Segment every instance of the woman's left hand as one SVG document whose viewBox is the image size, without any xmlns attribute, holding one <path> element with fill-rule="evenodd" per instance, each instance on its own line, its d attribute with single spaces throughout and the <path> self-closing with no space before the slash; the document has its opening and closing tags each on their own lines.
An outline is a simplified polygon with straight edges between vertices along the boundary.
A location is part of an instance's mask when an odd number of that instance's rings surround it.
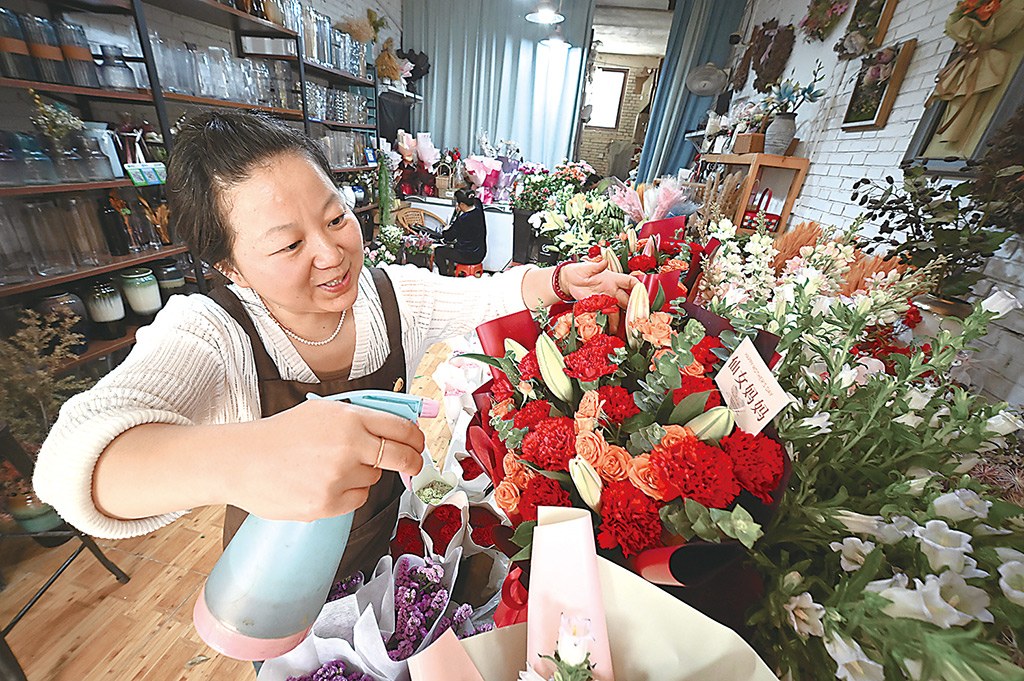
<svg viewBox="0 0 1024 681">
<path fill-rule="evenodd" d="M 621 307 L 626 308 L 630 290 L 639 282 L 632 275 L 611 272 L 607 270 L 607 261 L 570 263 L 563 266 L 559 274 L 559 284 L 563 291 L 571 295 L 577 300 L 581 300 L 589 296 L 600 294 L 610 295 L 616 299 Z"/>
</svg>

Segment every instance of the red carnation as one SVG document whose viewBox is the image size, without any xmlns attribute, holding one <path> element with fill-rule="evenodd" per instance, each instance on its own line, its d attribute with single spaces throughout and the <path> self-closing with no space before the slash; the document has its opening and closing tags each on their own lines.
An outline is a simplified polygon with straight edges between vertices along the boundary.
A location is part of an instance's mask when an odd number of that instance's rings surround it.
<svg viewBox="0 0 1024 681">
<path fill-rule="evenodd" d="M 526 403 L 522 408 L 511 413 L 513 424 L 515 428 L 531 428 L 544 419 L 549 418 L 550 414 L 551 406 L 549 402 L 544 400 L 535 400 Z"/>
<path fill-rule="evenodd" d="M 601 256 L 601 247 L 595 243 L 594 245 L 590 246 L 588 250 L 588 257 L 594 258 Z"/>
<path fill-rule="evenodd" d="M 741 490 L 733 470 L 732 461 L 724 451 L 693 438 L 672 440 L 668 446 L 661 444 L 655 446 L 649 454 L 649 462 L 667 486 L 666 501 L 679 497 L 692 499 L 709 508 L 725 508 L 737 497 Z"/>
<path fill-rule="evenodd" d="M 680 253 L 685 242 L 681 240 L 673 238 L 663 238 L 659 244 L 659 250 L 660 252 L 669 256 L 674 256 Z"/>
<path fill-rule="evenodd" d="M 632 395 L 628 390 L 620 386 L 600 386 L 597 391 L 600 399 L 603 403 L 602 409 L 609 422 L 620 424 L 627 418 L 640 413 Z"/>
<path fill-rule="evenodd" d="M 691 352 L 695 359 L 703 365 L 706 373 L 712 371 L 714 367 L 720 360 L 712 351 L 714 349 L 724 347 L 718 338 L 710 336 L 705 336 L 702 340 L 691 348 Z"/>
<path fill-rule="evenodd" d="M 558 506 L 567 507 L 571 505 L 569 493 L 555 481 L 547 477 L 538 475 L 530 481 L 525 490 L 521 493 L 518 506 L 518 510 L 523 519 L 529 521 L 537 521 L 537 506 Z"/>
<path fill-rule="evenodd" d="M 611 482 L 605 485 L 602 495 L 602 505 L 601 510 L 602 520 L 597 538 L 599 545 L 605 549 L 612 549 L 620 545 L 626 557 L 659 545 L 662 528 L 658 509 L 653 500 L 643 493 L 627 480 Z"/>
<path fill-rule="evenodd" d="M 575 303 L 573 307 L 573 314 L 578 315 L 590 312 L 599 312 L 610 313 L 615 311 L 618 307 L 618 302 L 614 297 L 604 294 L 595 294 Z"/>
<path fill-rule="evenodd" d="M 485 507 L 481 506 L 471 506 L 469 510 L 469 521 L 471 528 L 471 535 L 474 542 L 479 546 L 486 547 L 493 546 L 495 542 L 493 535 L 494 528 L 501 524 L 500 519 Z"/>
<path fill-rule="evenodd" d="M 533 380 L 541 377 L 540 373 L 538 360 L 536 350 L 534 349 L 528 352 L 519 362 L 518 366 L 521 380 Z"/>
<path fill-rule="evenodd" d="M 434 553 L 438 555 L 444 555 L 450 542 L 461 526 L 461 510 L 456 506 L 449 504 L 442 504 L 434 509 L 423 522 L 423 530 L 432 538 Z"/>
<path fill-rule="evenodd" d="M 585 342 L 581 348 L 565 357 L 566 374 L 582 381 L 597 381 L 601 376 L 613 374 L 618 366 L 609 362 L 609 356 L 613 351 L 626 345 L 621 339 L 603 334 L 598 334 L 589 341 Z"/>
<path fill-rule="evenodd" d="M 771 493 L 778 485 L 782 478 L 784 462 L 784 454 L 780 444 L 763 434 L 752 435 L 738 428 L 733 433 L 721 440 L 721 446 L 732 461 L 735 475 L 741 486 L 766 504 L 772 503 Z"/>
<path fill-rule="evenodd" d="M 467 481 L 473 480 L 480 476 L 484 471 L 478 462 L 471 456 L 458 460 L 462 470 L 462 478 Z"/>
<path fill-rule="evenodd" d="M 422 556 L 425 548 L 423 543 L 419 525 L 415 520 L 407 517 L 401 517 L 396 526 L 395 535 L 391 542 L 391 554 L 396 557 L 401 555 L 408 554 Z"/>
<path fill-rule="evenodd" d="M 491 392 L 495 402 L 500 402 L 513 396 L 514 392 L 512 387 L 506 375 L 500 371 L 495 371 L 491 387 Z"/>
<path fill-rule="evenodd" d="M 903 318 L 903 323 L 909 328 L 913 329 L 921 322 L 923 318 L 919 309 L 915 304 L 911 302 L 907 311 Z"/>
<path fill-rule="evenodd" d="M 568 471 L 568 462 L 575 454 L 575 424 L 572 418 L 559 417 L 540 420 L 531 432 L 527 433 L 522 442 L 522 458 L 533 463 L 548 471 Z"/>
<path fill-rule="evenodd" d="M 631 272 L 645 272 L 653 270 L 657 268 L 657 261 L 654 256 L 642 254 L 639 254 L 628 259 L 628 267 Z"/>
<path fill-rule="evenodd" d="M 707 399 L 705 407 L 705 411 L 714 407 L 722 406 L 722 401 L 721 396 L 714 382 L 710 377 L 704 376 L 695 377 L 684 373 L 681 377 L 681 388 L 673 390 L 673 401 L 676 405 L 691 394 L 707 391 L 711 391 Z"/>
</svg>

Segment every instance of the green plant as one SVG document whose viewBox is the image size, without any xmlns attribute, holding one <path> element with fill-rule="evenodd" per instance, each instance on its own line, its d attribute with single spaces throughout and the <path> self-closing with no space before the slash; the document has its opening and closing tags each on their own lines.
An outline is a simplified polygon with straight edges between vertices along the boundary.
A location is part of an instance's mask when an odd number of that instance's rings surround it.
<svg viewBox="0 0 1024 681">
<path fill-rule="evenodd" d="M 806 87 L 791 79 L 773 84 L 763 100 L 767 113 L 764 120 L 768 122 L 773 118 L 782 113 L 794 113 L 806 102 L 815 102 L 825 94 L 824 90 L 816 87 L 824 78 L 823 66 L 819 60 L 812 74 L 812 80 Z"/>
<path fill-rule="evenodd" d="M 1024 106 L 1021 106 L 999 131 L 993 137 L 994 141 L 980 163 L 974 185 L 974 193 L 989 197 L 989 222 L 1019 234 L 1024 234 Z"/>
<path fill-rule="evenodd" d="M 886 177 L 882 183 L 864 178 L 855 183 L 852 199 L 866 208 L 864 219 L 871 221 L 880 221 L 878 235 L 860 240 L 859 244 L 866 252 L 883 253 L 888 260 L 896 256 L 903 263 L 920 269 L 940 258 L 944 258 L 932 293 L 941 297 L 958 297 L 968 294 L 971 286 L 982 277 L 982 267 L 1011 233 L 992 223 L 991 218 L 996 205 L 990 196 L 975 193 L 973 181 L 966 181 L 951 185 L 940 178 L 926 174 L 923 166 L 913 166 L 905 169 L 903 182 L 898 184 L 892 176 Z"/>
<path fill-rule="evenodd" d="M 81 335 L 71 331 L 78 317 L 54 312 L 45 317 L 32 310 L 26 310 L 21 317 L 21 328 L 7 339 L 0 340 L 0 418 L 7 422 L 14 437 L 28 450 L 34 451 L 41 445 L 58 414 L 60 407 L 69 397 L 91 386 L 92 381 L 62 372 L 65 362 L 74 356 L 70 349 L 82 341 Z"/>
</svg>

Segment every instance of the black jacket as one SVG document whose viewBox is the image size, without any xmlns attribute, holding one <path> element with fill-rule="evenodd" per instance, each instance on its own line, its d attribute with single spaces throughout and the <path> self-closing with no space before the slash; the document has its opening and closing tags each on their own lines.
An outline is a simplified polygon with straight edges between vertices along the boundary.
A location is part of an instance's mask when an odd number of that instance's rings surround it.
<svg viewBox="0 0 1024 681">
<path fill-rule="evenodd" d="M 482 259 L 486 254 L 486 224 L 483 209 L 478 206 L 469 211 L 459 214 L 445 230 L 442 235 L 445 243 L 453 246 L 455 250 L 468 255 L 479 255 Z"/>
</svg>

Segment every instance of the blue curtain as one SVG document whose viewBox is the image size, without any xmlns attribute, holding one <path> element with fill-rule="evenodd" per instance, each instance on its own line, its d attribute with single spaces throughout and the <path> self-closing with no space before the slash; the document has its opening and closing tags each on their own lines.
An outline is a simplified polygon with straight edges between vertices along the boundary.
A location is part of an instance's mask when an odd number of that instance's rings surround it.
<svg viewBox="0 0 1024 681">
<path fill-rule="evenodd" d="M 586 49 L 592 22 L 593 3 L 589 0 L 563 0 L 561 9 L 566 18 L 560 25 L 572 47 L 549 47 L 538 44 L 550 29 L 525 21 L 525 15 L 536 7 L 534 0 L 403 0 L 403 48 L 427 52 L 431 62 L 431 71 L 420 83 L 424 101 L 413 106 L 413 122 L 416 130 L 430 132 L 436 147 L 460 147 L 464 156 L 480 152 L 476 137 L 485 130 L 495 146 L 500 139 L 518 142 L 526 160 L 543 163 L 550 167 L 569 156 L 576 136 Z"/>
<path fill-rule="evenodd" d="M 637 177 L 642 181 L 649 181 L 664 174 L 673 174 L 689 165 L 697 149 L 683 137 L 688 132 L 698 129 L 705 114 L 713 106 L 714 98 L 696 96 L 685 88 L 685 77 L 694 67 L 710 62 L 724 68 L 730 52 L 728 36 L 737 30 L 747 0 L 678 0 L 674 12 L 665 62 L 654 99 Z"/>
</svg>

